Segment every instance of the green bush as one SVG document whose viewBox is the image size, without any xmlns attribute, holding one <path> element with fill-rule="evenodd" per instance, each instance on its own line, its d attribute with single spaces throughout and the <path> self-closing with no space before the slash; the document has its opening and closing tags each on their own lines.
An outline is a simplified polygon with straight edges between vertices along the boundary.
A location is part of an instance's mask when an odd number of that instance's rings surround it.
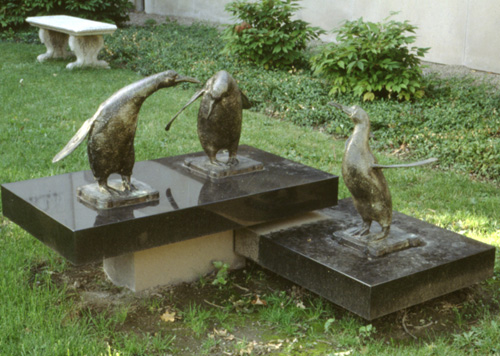
<svg viewBox="0 0 500 356">
<path fill-rule="evenodd" d="M 292 20 L 295 11 L 299 9 L 298 0 L 262 0 L 257 2 L 235 1 L 226 5 L 226 10 L 232 13 L 241 23 L 227 27 L 223 37 L 226 43 L 224 51 L 226 53 L 239 55 L 242 59 L 250 61 L 266 68 L 287 68 L 304 62 L 304 52 L 308 40 L 317 39 L 324 31 L 316 27 L 310 27 L 307 22 L 300 20 Z"/>
<path fill-rule="evenodd" d="M 129 19 L 128 13 L 133 8 L 133 4 L 128 0 L 115 0 L 111 1 L 103 0 L 89 0 L 85 1 L 77 0 L 3 0 L 0 6 L 0 30 L 20 27 L 25 24 L 25 19 L 30 16 L 49 15 L 54 15 L 61 14 L 81 17 L 99 21 L 112 22 L 120 25 Z"/>
<path fill-rule="evenodd" d="M 342 92 L 353 91 L 355 95 L 359 96 L 363 95 L 363 100 L 373 100 L 377 96 L 409 100 L 415 98 L 421 98 L 424 94 L 424 88 L 422 82 L 422 73 L 420 67 L 420 59 L 429 49 L 408 46 L 415 41 L 415 36 L 407 36 L 406 32 L 414 33 L 416 28 L 407 22 L 387 21 L 379 23 L 366 22 L 361 18 L 355 21 L 348 21 L 333 33 L 337 33 L 337 43 L 331 43 L 321 46 L 318 54 L 311 58 L 312 66 L 316 74 L 323 76 L 332 84 L 331 94 Z"/>
<path fill-rule="evenodd" d="M 275 118 L 294 122 L 299 125 L 310 126 L 338 136 L 348 136 L 352 130 L 352 123 L 340 112 L 327 105 L 330 85 L 307 69 L 293 70 L 264 70 L 252 64 L 240 63 L 237 59 L 221 54 L 224 44 L 216 28 L 202 25 L 182 26 L 172 22 L 154 27 L 132 27 L 119 30 L 106 38 L 104 56 L 113 66 L 124 66 L 146 75 L 172 68 L 184 75 L 196 76 L 202 83 L 223 68 L 232 74 L 255 106 L 251 109 L 263 112 Z M 362 98 L 351 93 L 339 93 L 336 100 L 347 105 L 359 104 L 370 114 L 374 138 L 370 144 L 375 151 L 393 152 L 399 149 L 416 159 L 437 156 L 442 168 L 451 168 L 496 180 L 500 175 L 500 116 L 497 112 L 500 95 L 497 89 L 487 84 L 481 84 L 466 78 L 454 78 L 442 79 L 431 76 L 423 76 L 422 82 L 427 94 L 419 101 L 399 101 L 383 99 L 363 103 Z"/>
</svg>

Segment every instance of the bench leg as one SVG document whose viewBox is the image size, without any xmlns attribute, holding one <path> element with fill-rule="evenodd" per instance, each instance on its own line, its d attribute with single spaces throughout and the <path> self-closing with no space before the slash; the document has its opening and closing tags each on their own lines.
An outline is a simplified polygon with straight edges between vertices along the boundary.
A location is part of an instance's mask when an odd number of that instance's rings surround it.
<svg viewBox="0 0 500 356">
<path fill-rule="evenodd" d="M 38 56 L 37 61 L 42 62 L 50 58 L 66 58 L 72 55 L 67 49 L 68 45 L 68 40 L 69 36 L 66 34 L 41 28 L 39 31 L 39 37 L 41 41 L 47 48 L 47 52 Z"/>
<path fill-rule="evenodd" d="M 74 52 L 77 58 L 75 62 L 70 63 L 65 67 L 68 69 L 72 69 L 76 67 L 87 67 L 85 66 L 95 67 L 110 68 L 107 62 L 102 60 L 98 60 L 97 57 L 104 44 L 103 35 L 93 35 L 91 36 L 70 36 L 69 41 L 69 46 Z"/>
</svg>

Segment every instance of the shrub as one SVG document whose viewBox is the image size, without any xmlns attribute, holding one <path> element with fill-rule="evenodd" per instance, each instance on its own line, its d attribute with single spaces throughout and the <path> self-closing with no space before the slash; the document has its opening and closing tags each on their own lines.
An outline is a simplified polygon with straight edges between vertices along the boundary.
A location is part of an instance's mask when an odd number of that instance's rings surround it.
<svg viewBox="0 0 500 356">
<path fill-rule="evenodd" d="M 424 94 L 419 58 L 427 52 L 429 48 L 409 47 L 415 40 L 415 36 L 407 36 L 406 32 L 415 33 L 416 27 L 407 22 L 386 21 L 379 23 L 366 22 L 361 18 L 355 21 L 347 21 L 344 25 L 334 32 L 338 43 L 331 43 L 321 46 L 318 54 L 311 58 L 312 66 L 315 73 L 325 77 L 333 85 L 330 91 L 331 95 L 341 92 L 353 91 L 355 95 L 359 96 L 363 95 L 363 100 L 373 100 L 377 96 L 409 100 L 413 98 L 421 98 Z"/>
<path fill-rule="evenodd" d="M 283 71 L 279 70 L 263 70 L 257 66 L 239 62 L 234 58 L 220 54 L 224 44 L 216 28 L 203 25 L 182 26 L 172 22 L 152 27 L 132 27 L 118 30 L 105 41 L 104 59 L 114 66 L 123 66 L 147 75 L 168 69 L 174 69 L 183 74 L 193 76 L 204 82 L 220 69 L 225 69 L 235 77 L 240 87 L 247 95 L 254 105 L 252 109 L 263 112 L 276 118 L 291 121 L 299 125 L 315 127 L 335 135 L 346 136 L 352 133 L 352 123 L 340 112 L 326 104 L 330 99 L 327 94 L 330 87 L 307 69 Z M 500 116 L 497 111 L 500 95 L 498 89 L 486 83 L 482 84 L 468 78 L 450 78 L 442 79 L 432 76 L 423 76 L 423 84 L 426 88 L 426 95 L 418 101 L 377 100 L 363 103 L 360 96 L 356 97 L 351 93 L 339 93 L 335 100 L 347 105 L 359 104 L 370 114 L 371 128 L 375 137 L 370 143 L 375 151 L 395 152 L 401 148 L 400 152 L 407 152 L 415 158 L 439 157 L 439 163 L 443 168 L 447 167 L 496 180 L 500 177 Z"/>
<path fill-rule="evenodd" d="M 76 16 L 100 21 L 113 22 L 120 25 L 129 19 L 128 12 L 133 8 L 133 4 L 128 0 L 115 0 L 111 1 L 103 0 L 89 0 L 85 1 L 77 0 L 4 0 L 0 6 L 0 29 L 4 30 L 6 29 L 19 27 L 25 24 L 25 19 L 30 16 L 63 14 Z"/>
<path fill-rule="evenodd" d="M 239 24 L 227 27 L 223 37 L 226 43 L 224 52 L 236 54 L 244 59 L 265 67 L 287 68 L 304 61 L 304 52 L 308 40 L 317 39 L 324 31 L 316 27 L 310 27 L 307 22 L 300 20 L 291 20 L 295 12 L 300 8 L 296 0 L 262 0 L 257 2 L 235 1 L 226 5 L 226 11 L 230 12 L 241 21 Z"/>
</svg>

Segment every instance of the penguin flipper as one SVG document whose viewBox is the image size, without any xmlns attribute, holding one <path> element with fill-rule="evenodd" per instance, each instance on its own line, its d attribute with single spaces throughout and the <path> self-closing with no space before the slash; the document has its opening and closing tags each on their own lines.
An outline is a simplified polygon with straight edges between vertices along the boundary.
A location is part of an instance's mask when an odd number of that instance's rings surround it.
<svg viewBox="0 0 500 356">
<path fill-rule="evenodd" d="M 372 164 L 371 167 L 375 169 L 392 168 L 406 168 L 419 166 L 429 164 L 438 161 L 438 159 L 436 158 L 430 158 L 428 159 L 408 164 L 390 165 L 388 165 Z"/>
<path fill-rule="evenodd" d="M 87 136 L 95 120 L 95 116 L 86 120 L 81 127 L 77 132 L 60 152 L 53 158 L 52 163 L 58 162 L 67 156 L 75 150 L 83 141 Z"/>
<path fill-rule="evenodd" d="M 245 109 L 250 109 L 253 105 L 246 95 L 240 90 L 241 97 L 242 101 L 242 108 Z"/>
</svg>

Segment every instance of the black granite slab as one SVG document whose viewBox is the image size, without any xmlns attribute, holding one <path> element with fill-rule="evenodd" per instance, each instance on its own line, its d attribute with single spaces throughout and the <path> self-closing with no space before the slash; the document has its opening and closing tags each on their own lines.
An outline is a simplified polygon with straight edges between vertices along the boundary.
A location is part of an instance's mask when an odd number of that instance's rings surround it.
<svg viewBox="0 0 500 356">
<path fill-rule="evenodd" d="M 160 192 L 160 201 L 135 206 L 104 210 L 95 210 L 79 202 L 76 195 L 77 187 L 94 182 L 90 170 L 19 182 L 3 184 L 1 188 L 4 215 L 75 264 L 79 264 L 145 249 L 280 218 L 337 204 L 338 177 L 291 161 L 249 146 L 240 146 L 239 154 L 264 164 L 264 170 L 221 179 L 215 182 L 201 178 L 189 172 L 183 164 L 186 158 L 204 156 L 203 152 L 135 163 L 133 177 L 148 184 Z"/>
<path fill-rule="evenodd" d="M 326 219 L 316 222 L 260 235 L 251 228 L 246 228 L 236 234 L 236 251 L 245 255 L 266 268 L 320 295 L 338 305 L 366 319 L 371 320 L 396 311 L 431 299 L 471 285 L 493 275 L 495 248 L 394 211 L 393 226 L 422 238 L 423 245 L 388 254 L 382 257 L 370 257 L 352 248 L 339 244 L 332 237 L 333 233 L 360 224 L 361 220 L 354 208 L 350 199 L 344 199 L 335 207 L 320 210 Z M 253 246 L 257 246 L 258 251 L 252 251 L 238 246 L 252 246 L 251 239 L 254 239 Z"/>
</svg>

